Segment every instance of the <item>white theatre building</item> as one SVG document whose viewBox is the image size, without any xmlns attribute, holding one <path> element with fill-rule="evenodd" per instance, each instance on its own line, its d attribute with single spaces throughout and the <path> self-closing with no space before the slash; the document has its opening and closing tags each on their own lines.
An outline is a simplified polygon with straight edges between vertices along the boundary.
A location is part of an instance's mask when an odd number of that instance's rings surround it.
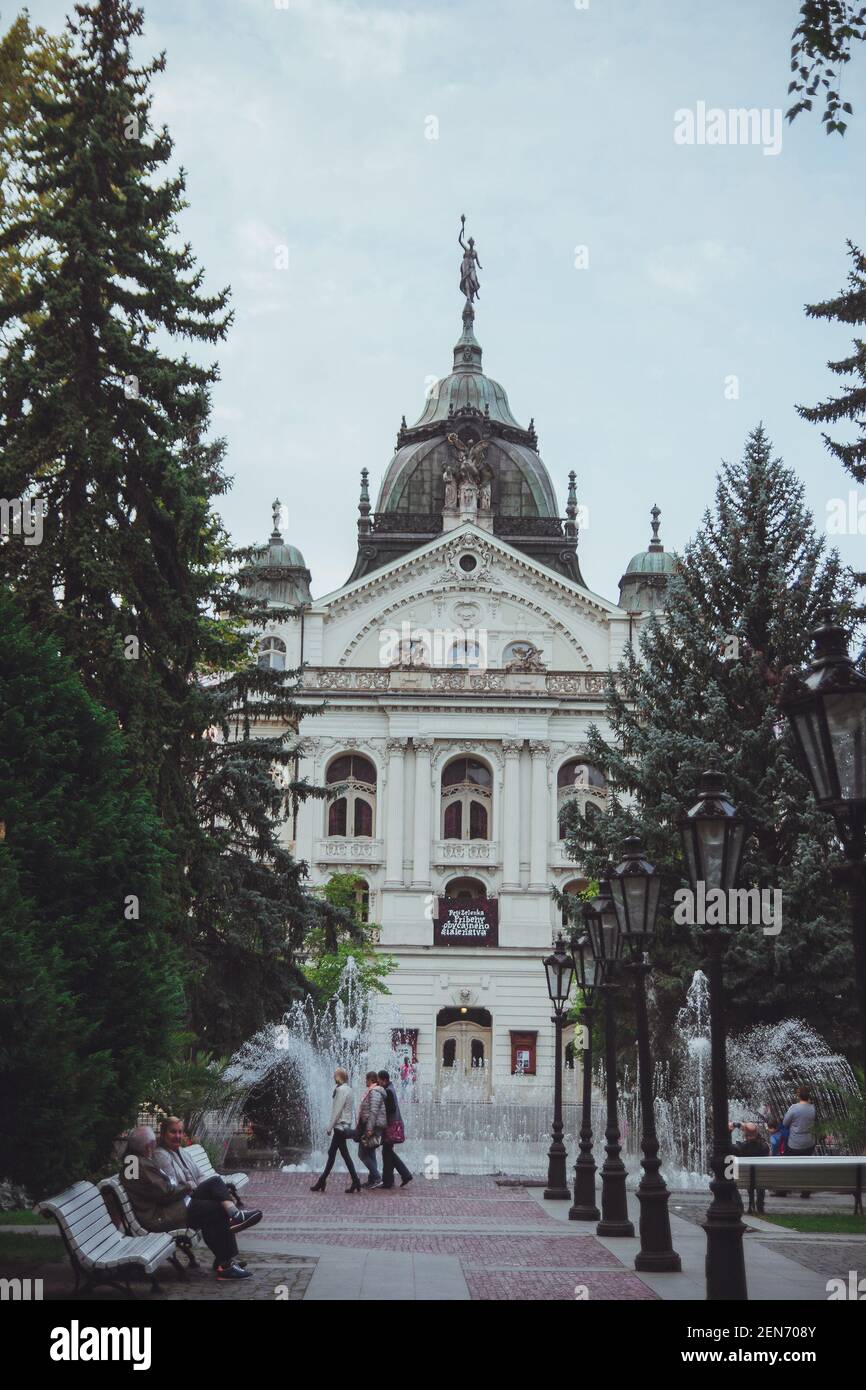
<svg viewBox="0 0 866 1390">
<path fill-rule="evenodd" d="M 532 423 L 526 429 L 513 418 L 504 388 L 484 373 L 468 297 L 451 373 L 434 385 L 415 426 L 402 425 L 373 510 L 362 472 L 356 557 L 345 585 L 314 600 L 303 555 L 281 537 L 278 521 L 250 571 L 250 586 L 273 605 L 297 604 L 297 617 L 272 623 L 261 643 L 260 660 L 283 669 L 304 668 L 299 703 L 327 708 L 300 723 L 299 775 L 335 791 L 330 801 L 307 799 L 286 829 L 286 838 L 318 886 L 336 871 L 363 874 L 370 921 L 380 924 L 380 947 L 399 962 L 388 984 L 406 1030 L 396 1041 L 413 1057 L 420 1082 L 437 1086 L 467 1073 L 490 1095 L 516 1074 L 523 1090 L 551 1086 L 554 1032 L 542 963 L 561 923 L 550 885 L 575 886 L 582 877 L 560 838 L 560 809 L 574 797 L 589 816 L 605 803 L 605 780 L 585 759 L 587 728 L 605 724 L 604 681 L 647 612 L 659 606 L 674 561 L 657 538 L 657 511 L 649 549 L 633 558 L 621 582 L 619 604 L 590 591 L 581 574 L 577 551 L 579 517 L 572 472 L 563 519 Z"/>
</svg>

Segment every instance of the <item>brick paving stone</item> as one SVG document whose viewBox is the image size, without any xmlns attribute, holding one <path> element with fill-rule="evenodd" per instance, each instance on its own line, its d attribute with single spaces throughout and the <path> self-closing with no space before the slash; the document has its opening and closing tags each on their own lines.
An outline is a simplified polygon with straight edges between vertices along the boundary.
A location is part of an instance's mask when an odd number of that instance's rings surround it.
<svg viewBox="0 0 866 1390">
<path fill-rule="evenodd" d="M 828 1277 L 840 1277 L 847 1280 L 850 1270 L 858 1271 L 858 1277 L 866 1277 L 866 1242 L 845 1243 L 841 1240 L 811 1242 L 802 1240 L 790 1241 L 776 1238 L 764 1240 L 758 1237 L 758 1242 L 765 1248 L 798 1262 L 814 1272 Z"/>
<path fill-rule="evenodd" d="M 274 1222 L 310 1225 L 320 1218 L 325 1221 L 404 1222 L 438 1227 L 471 1224 L 495 1225 L 544 1224 L 553 1220 L 525 1190 L 498 1188 L 491 1177 L 476 1179 L 447 1175 L 434 1182 L 417 1179 L 405 1188 L 396 1187 L 389 1191 L 377 1190 L 348 1195 L 345 1191 L 348 1180 L 345 1174 L 333 1174 L 324 1193 L 310 1193 L 312 1174 L 257 1174 L 244 1193 L 245 1205 L 262 1207 L 265 1213 L 261 1229 Z"/>
<path fill-rule="evenodd" d="M 162 1292 L 158 1294 L 138 1292 L 139 1299 L 154 1299 L 184 1302 L 193 1301 L 302 1301 L 317 1264 L 316 1257 L 281 1256 L 246 1252 L 241 1255 L 253 1277 L 239 1282 L 218 1282 L 211 1269 L 203 1263 L 200 1269 L 189 1269 L 186 1281 L 171 1278 L 171 1274 L 163 1271 L 160 1276 Z"/>
<path fill-rule="evenodd" d="M 610 1266 L 613 1270 L 619 1267 L 616 1256 L 592 1236 L 574 1235 L 535 1236 L 409 1232 L 378 1232 L 355 1228 L 344 1231 L 323 1231 L 312 1228 L 293 1228 L 290 1235 L 293 1243 L 350 1248 L 461 1256 L 464 1269 L 511 1265 L 522 1268 L 536 1266 L 578 1270 L 590 1266 Z M 261 1230 L 261 1238 L 286 1239 L 286 1232 L 269 1232 Z"/>
<path fill-rule="evenodd" d="M 539 1301 L 658 1301 L 658 1296 L 631 1272 L 624 1269 L 620 1272 L 560 1272 L 516 1270 L 492 1272 L 466 1270 L 465 1275 L 471 1299 L 475 1301 L 510 1301 L 514 1302 Z"/>
</svg>

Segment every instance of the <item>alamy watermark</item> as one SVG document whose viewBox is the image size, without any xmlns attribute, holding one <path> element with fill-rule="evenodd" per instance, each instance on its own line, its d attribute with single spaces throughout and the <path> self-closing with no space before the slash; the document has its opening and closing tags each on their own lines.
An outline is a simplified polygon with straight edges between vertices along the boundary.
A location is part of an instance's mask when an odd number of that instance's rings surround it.
<svg viewBox="0 0 866 1390">
<path fill-rule="evenodd" d="M 678 889 L 674 894 L 674 922 L 679 925 L 724 926 L 762 925 L 763 935 L 776 936 L 781 931 L 783 919 L 782 908 L 782 891 L 778 889 L 707 889 L 704 881 L 698 881 L 696 891 L 689 888 Z"/>
<path fill-rule="evenodd" d="M 381 666 L 465 668 L 482 671 L 486 670 L 488 665 L 487 629 L 458 627 L 449 629 L 418 627 L 404 620 L 400 627 L 384 627 L 379 634 L 379 658 Z"/>
<path fill-rule="evenodd" d="M 41 544 L 43 537 L 43 521 L 46 511 L 46 502 L 44 498 L 36 496 L 10 499 L 0 498 L 0 538 L 7 539 L 11 536 L 22 536 L 26 545 L 32 546 Z"/>
<path fill-rule="evenodd" d="M 781 108 L 728 108 L 708 107 L 703 100 L 696 102 L 695 109 L 681 108 L 674 112 L 674 142 L 680 145 L 747 145 L 762 146 L 764 156 L 776 156 L 781 152 L 783 113 Z"/>
</svg>

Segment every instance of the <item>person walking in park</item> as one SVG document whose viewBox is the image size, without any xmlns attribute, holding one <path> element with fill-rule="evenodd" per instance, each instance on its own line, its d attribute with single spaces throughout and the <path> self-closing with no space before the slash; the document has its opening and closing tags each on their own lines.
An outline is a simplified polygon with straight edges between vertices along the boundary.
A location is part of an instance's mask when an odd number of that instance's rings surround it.
<svg viewBox="0 0 866 1390">
<path fill-rule="evenodd" d="M 377 1151 L 382 1141 L 382 1135 L 386 1126 L 385 1091 L 379 1083 L 377 1072 L 371 1071 L 366 1074 L 366 1089 L 359 1106 L 355 1135 L 358 1145 L 358 1157 L 367 1170 L 369 1175 L 365 1187 L 372 1188 L 383 1186 L 377 1162 Z"/>
<path fill-rule="evenodd" d="M 335 1087 L 332 1096 L 331 1116 L 327 1134 L 332 1136 L 325 1167 L 320 1177 L 310 1190 L 314 1192 L 324 1192 L 327 1178 L 333 1168 L 338 1152 L 342 1158 L 351 1179 L 351 1184 L 346 1193 L 361 1192 L 361 1184 L 349 1150 L 348 1142 L 354 1133 L 354 1101 L 348 1082 L 348 1072 L 342 1068 L 337 1068 L 334 1073 Z"/>
<path fill-rule="evenodd" d="M 224 1181 L 218 1177 L 202 1180 L 176 1180 L 156 1158 L 156 1134 L 149 1126 L 137 1126 L 129 1132 L 120 1180 L 128 1194 L 137 1218 L 145 1229 L 160 1232 L 189 1229 L 199 1230 L 214 1256 L 214 1269 L 218 1281 L 242 1280 L 252 1276 L 237 1260 L 236 1232 L 261 1221 L 263 1212 L 238 1210 Z"/>
<path fill-rule="evenodd" d="M 379 1084 L 384 1088 L 385 1098 L 386 1127 L 383 1133 L 382 1151 L 383 1155 L 383 1173 L 382 1188 L 387 1189 L 393 1188 L 395 1171 L 401 1176 L 401 1186 L 405 1186 L 412 1181 L 413 1175 L 395 1152 L 395 1145 L 404 1142 L 405 1130 L 395 1089 L 387 1070 L 380 1070 L 378 1074 Z"/>
<path fill-rule="evenodd" d="M 789 1131 L 785 1151 L 786 1156 L 797 1157 L 813 1156 L 816 1144 L 815 1124 L 816 1120 L 816 1112 L 809 1089 L 801 1086 L 797 1092 L 797 1096 L 783 1118 L 782 1125 L 788 1127 Z M 808 1198 L 812 1195 L 808 1192 L 801 1192 L 801 1198 Z"/>
</svg>

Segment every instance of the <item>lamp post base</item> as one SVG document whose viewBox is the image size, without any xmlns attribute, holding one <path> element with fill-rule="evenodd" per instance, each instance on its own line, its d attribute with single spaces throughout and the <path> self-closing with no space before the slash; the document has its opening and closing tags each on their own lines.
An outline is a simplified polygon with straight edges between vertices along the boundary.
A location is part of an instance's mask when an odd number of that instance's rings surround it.
<svg viewBox="0 0 866 1390">
<path fill-rule="evenodd" d="M 596 1232 L 599 1236 L 616 1237 L 634 1237 L 635 1233 L 634 1225 L 628 1217 L 626 1190 L 626 1170 L 621 1160 L 608 1158 L 602 1168 L 602 1189 L 601 1200 L 602 1218 L 598 1223 Z"/>
<path fill-rule="evenodd" d="M 595 1206 L 573 1204 L 569 1211 L 569 1220 L 582 1221 L 598 1221 L 600 1218 L 600 1212 L 599 1207 Z"/>
<path fill-rule="evenodd" d="M 654 1272 L 681 1272 L 682 1267 L 680 1257 L 674 1250 L 667 1252 L 652 1252 L 640 1251 L 635 1258 L 634 1266 L 637 1271 Z"/>
<path fill-rule="evenodd" d="M 597 1236 L 616 1237 L 635 1237 L 635 1232 L 633 1224 L 630 1220 L 620 1221 L 601 1220 L 597 1225 L 596 1232 Z"/>
<path fill-rule="evenodd" d="M 543 1194 L 544 1200 L 571 1200 L 572 1194 L 567 1182 L 567 1152 L 561 1140 L 555 1139 L 548 1153 L 548 1164 L 547 1185 Z"/>
</svg>

